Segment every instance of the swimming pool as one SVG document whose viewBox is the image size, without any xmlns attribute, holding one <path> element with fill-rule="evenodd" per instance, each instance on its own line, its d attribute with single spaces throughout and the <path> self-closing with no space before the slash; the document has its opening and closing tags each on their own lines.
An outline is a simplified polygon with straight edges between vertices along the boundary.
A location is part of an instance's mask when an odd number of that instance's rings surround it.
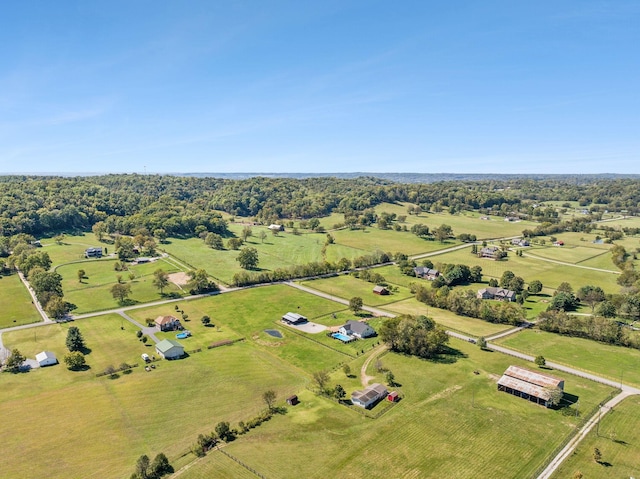
<svg viewBox="0 0 640 479">
<path fill-rule="evenodd" d="M 330 335 L 334 338 L 346 343 L 350 342 L 354 340 L 354 338 L 337 332 Z"/>
</svg>

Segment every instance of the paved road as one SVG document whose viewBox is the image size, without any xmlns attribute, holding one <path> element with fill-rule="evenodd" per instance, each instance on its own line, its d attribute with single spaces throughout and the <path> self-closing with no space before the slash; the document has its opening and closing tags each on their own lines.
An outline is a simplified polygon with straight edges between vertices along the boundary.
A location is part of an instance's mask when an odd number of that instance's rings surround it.
<svg viewBox="0 0 640 479">
<path fill-rule="evenodd" d="M 116 312 L 126 320 L 142 330 L 143 334 L 148 336 L 157 344 L 160 340 L 154 334 L 160 330 L 155 326 L 150 327 L 144 326 L 126 314 L 124 311 L 121 310 Z"/>
</svg>

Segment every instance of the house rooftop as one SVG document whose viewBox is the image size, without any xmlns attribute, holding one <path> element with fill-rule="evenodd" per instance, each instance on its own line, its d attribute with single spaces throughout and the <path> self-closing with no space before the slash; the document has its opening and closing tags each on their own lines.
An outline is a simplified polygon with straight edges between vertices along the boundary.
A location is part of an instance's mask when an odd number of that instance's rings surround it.
<svg viewBox="0 0 640 479">
<path fill-rule="evenodd" d="M 176 347 L 183 348 L 183 346 L 178 342 L 174 340 L 170 339 L 165 339 L 156 344 L 156 349 L 161 352 L 164 353 L 170 350 L 171 348 Z"/>
</svg>

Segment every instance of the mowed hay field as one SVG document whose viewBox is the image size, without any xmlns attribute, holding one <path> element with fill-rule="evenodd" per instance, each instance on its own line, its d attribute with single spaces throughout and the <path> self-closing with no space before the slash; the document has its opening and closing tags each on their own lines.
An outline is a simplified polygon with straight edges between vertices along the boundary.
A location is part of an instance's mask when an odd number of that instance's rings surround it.
<svg viewBox="0 0 640 479">
<path fill-rule="evenodd" d="M 347 300 L 353 297 L 362 297 L 364 305 L 373 306 L 379 306 L 403 300 L 413 296 L 407 287 L 398 286 L 398 291 L 393 291 L 386 295 L 380 295 L 373 293 L 373 288 L 377 285 L 374 283 L 367 282 L 350 275 L 342 275 L 333 277 L 302 282 L 303 285 Z M 371 271 L 378 272 L 375 269 Z"/>
<path fill-rule="evenodd" d="M 619 382 L 622 378 L 624 383 L 640 386 L 640 350 L 610 345 L 586 339 L 563 336 L 534 329 L 529 329 L 501 339 L 496 342 L 510 348 L 536 356 L 541 354 L 548 361 L 557 362 L 597 374 Z"/>
<path fill-rule="evenodd" d="M 626 399 L 613 410 L 602 417 L 598 433 L 593 429 L 589 434 L 578 446 L 575 452 L 562 463 L 552 478 L 561 479 L 572 477 L 576 471 L 580 471 L 585 478 L 599 478 L 604 477 L 617 478 L 640 477 L 640 450 L 637 446 L 640 442 L 640 397 L 634 396 Z M 596 447 L 602 452 L 601 464 L 596 463 L 593 459 L 593 452 Z"/>
<path fill-rule="evenodd" d="M 42 319 L 32 303 L 32 299 L 28 291 L 17 274 L 14 274 L 6 276 L 0 275 L 0 304 L 2 304 L 2 311 L 0 314 L 0 328 L 4 328 L 41 321 Z"/>
<path fill-rule="evenodd" d="M 289 408 L 286 415 L 277 417 L 225 447 L 227 451 L 266 477 L 280 479 L 303 477 L 313 478 L 334 477 L 354 478 L 371 477 L 460 478 L 527 478 L 563 439 L 572 432 L 576 418 L 561 411 L 548 410 L 519 398 L 497 391 L 495 381 L 510 364 L 526 364 L 501 354 L 484 352 L 465 342 L 452 340 L 451 345 L 458 353 L 452 361 L 432 362 L 390 353 L 381 357 L 384 366 L 393 371 L 405 398 L 378 419 L 370 419 L 306 390 L 300 393 L 301 404 Z M 591 409 L 612 390 L 602 385 L 567 375 L 567 393 L 578 395 L 582 409 Z M 201 470 L 207 467 L 207 457 L 181 475 L 187 479 L 204 477 Z M 375 373 L 375 368 L 369 367 L 368 374 Z M 383 382 L 382 374 L 377 376 L 376 381 Z"/>
<path fill-rule="evenodd" d="M 3 374 L 0 392 L 0 415 L 3 419 L 3 463 L 0 477 L 16 479 L 38 477 L 57 478 L 80 477 L 86 478 L 127 477 L 133 472 L 136 459 L 144 453 L 152 457 L 163 451 L 173 462 L 187 452 L 199 434 L 211 432 L 219 421 L 237 422 L 251 418 L 265 407 L 260 395 L 266 390 L 273 389 L 281 399 L 302 389 L 308 380 L 294 368 L 267 352 L 242 342 L 196 353 L 183 360 L 155 362 L 157 368 L 148 373 L 141 367 L 134 368 L 131 374 L 122 374 L 116 379 L 96 378 L 97 366 L 107 360 L 117 367 L 120 360 L 127 360 L 145 349 L 129 329 L 118 340 L 119 320 L 114 331 L 102 334 L 99 322 L 113 323 L 114 318 L 99 317 L 74 323 L 82 330 L 92 351 L 87 357 L 91 370 L 78 372 L 69 371 L 62 364 L 21 374 Z M 64 353 L 65 333 L 61 325 L 54 325 L 60 332 L 47 337 L 39 332 L 36 344 L 33 331 L 7 334 L 2 337 L 8 345 L 29 352 L 45 349 L 54 350 L 60 358 Z M 35 440 L 46 436 L 47 441 Z"/>
</svg>

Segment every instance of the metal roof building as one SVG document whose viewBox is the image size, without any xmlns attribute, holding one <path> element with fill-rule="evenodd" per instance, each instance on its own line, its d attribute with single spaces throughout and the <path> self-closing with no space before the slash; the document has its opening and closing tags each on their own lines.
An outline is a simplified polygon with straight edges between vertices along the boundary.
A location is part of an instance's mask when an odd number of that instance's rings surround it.
<svg viewBox="0 0 640 479">
<path fill-rule="evenodd" d="M 520 367 L 511 365 L 505 372 L 498 382 L 498 389 L 548 407 L 551 405 L 549 401 L 551 397 L 552 390 L 557 389 L 564 390 L 564 380 L 557 377 Z"/>
</svg>

